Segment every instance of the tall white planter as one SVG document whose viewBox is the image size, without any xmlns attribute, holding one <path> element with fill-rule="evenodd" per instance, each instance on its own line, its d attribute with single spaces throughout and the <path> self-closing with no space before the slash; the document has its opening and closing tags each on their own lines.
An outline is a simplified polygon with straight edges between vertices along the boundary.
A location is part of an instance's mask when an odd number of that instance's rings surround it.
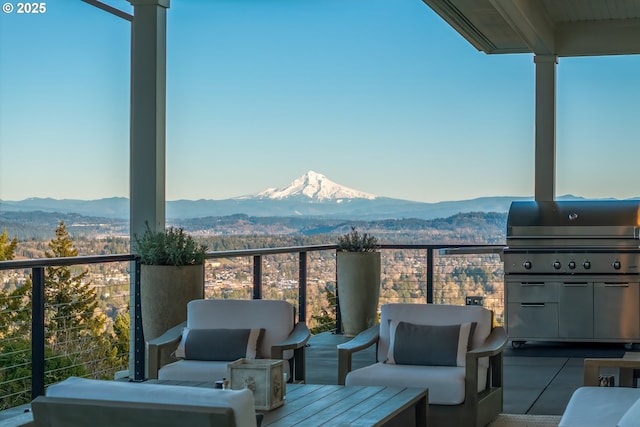
<svg viewBox="0 0 640 427">
<path fill-rule="evenodd" d="M 204 298 L 204 265 L 173 266 L 159 265 L 142 265 L 140 282 L 141 296 L 141 311 L 144 337 L 146 341 L 156 338 L 170 328 L 186 321 L 187 303 L 192 300 Z"/>
<path fill-rule="evenodd" d="M 381 261 L 380 252 L 349 252 L 337 251 L 337 281 L 338 293 L 344 336 L 352 337 L 375 324 L 377 320 L 377 313 L 380 290 Z"/>
</svg>

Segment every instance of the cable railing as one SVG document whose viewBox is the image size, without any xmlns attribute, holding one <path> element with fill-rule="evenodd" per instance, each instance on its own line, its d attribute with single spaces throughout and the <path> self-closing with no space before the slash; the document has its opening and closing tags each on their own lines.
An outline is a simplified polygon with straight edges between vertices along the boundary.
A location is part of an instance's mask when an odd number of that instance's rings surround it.
<svg viewBox="0 0 640 427">
<path fill-rule="evenodd" d="M 131 380 L 144 380 L 144 346 L 142 331 L 139 293 L 140 267 L 134 254 L 109 255 L 0 261 L 0 273 L 13 269 L 29 277 L 32 292 L 25 292 L 21 298 L 27 300 L 28 312 L 17 312 L 17 300 L 0 301 L 0 318 L 9 320 L 0 325 L 0 410 L 26 403 L 44 393 L 44 387 L 73 375 L 95 378 L 113 378 L 115 373 L 132 370 Z M 206 257 L 205 272 L 205 298 L 283 299 L 296 306 L 299 320 L 307 323 L 312 331 L 342 333 L 336 278 L 336 244 L 208 252 Z M 397 302 L 464 304 L 469 296 L 494 311 L 498 322 L 502 321 L 503 305 L 502 264 L 498 255 L 501 245 L 445 245 L 381 244 L 382 261 L 380 303 Z M 95 335 L 77 326 L 52 329 L 52 322 L 62 325 L 71 319 L 50 313 L 63 313 L 68 304 L 87 302 L 82 300 L 46 304 L 45 273 L 49 267 L 79 267 L 94 264 L 120 265 L 110 269 L 116 274 L 123 267 L 129 275 L 119 274 L 117 281 L 103 273 L 87 275 L 100 300 L 94 311 L 105 315 L 108 325 L 102 325 L 112 338 L 129 343 L 129 337 L 116 337 L 113 332 L 116 319 L 126 319 L 128 331 L 133 334 L 133 350 L 111 347 L 102 347 L 94 342 Z M 458 254 L 450 249 L 464 249 L 464 253 Z"/>
</svg>

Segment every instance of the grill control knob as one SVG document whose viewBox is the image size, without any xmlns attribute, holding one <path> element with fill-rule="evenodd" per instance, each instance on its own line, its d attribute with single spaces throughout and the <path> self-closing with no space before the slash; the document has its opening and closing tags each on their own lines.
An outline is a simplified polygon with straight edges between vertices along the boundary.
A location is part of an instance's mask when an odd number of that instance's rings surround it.
<svg viewBox="0 0 640 427">
<path fill-rule="evenodd" d="M 553 264 L 553 268 L 557 270 L 559 270 L 561 267 L 561 265 L 560 261 L 554 261 Z"/>
<path fill-rule="evenodd" d="M 584 269 L 588 269 L 587 270 L 591 268 L 591 264 L 590 261 L 584 261 L 583 264 Z"/>
<path fill-rule="evenodd" d="M 576 267 L 576 262 L 574 261 L 570 261 L 568 264 L 569 269 L 575 269 Z"/>
<path fill-rule="evenodd" d="M 528 260 L 523 263 L 523 266 L 526 270 L 530 270 L 532 268 L 532 264 L 530 260 L 529 262 Z"/>
<path fill-rule="evenodd" d="M 621 268 L 621 262 L 619 261 L 614 261 L 613 264 L 613 268 L 617 270 L 620 270 Z"/>
</svg>

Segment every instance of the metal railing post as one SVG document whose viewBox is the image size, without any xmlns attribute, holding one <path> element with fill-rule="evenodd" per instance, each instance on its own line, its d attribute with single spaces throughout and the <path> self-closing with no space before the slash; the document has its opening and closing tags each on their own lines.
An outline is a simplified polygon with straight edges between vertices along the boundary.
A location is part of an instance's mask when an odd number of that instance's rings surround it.
<svg viewBox="0 0 640 427">
<path fill-rule="evenodd" d="M 31 336 L 32 358 L 32 366 L 31 389 L 32 399 L 44 395 L 45 385 L 45 305 L 45 271 L 44 267 L 34 267 L 32 270 L 32 319 Z"/>
<path fill-rule="evenodd" d="M 336 282 L 335 280 L 336 286 L 335 294 L 336 300 L 336 334 L 342 334 L 341 325 L 342 321 L 341 320 L 340 306 L 340 302 L 338 286 L 337 260 L 337 251 L 336 253 L 336 273 L 335 271 Z"/>
<path fill-rule="evenodd" d="M 299 252 L 299 294 L 298 298 L 299 314 L 299 322 L 306 322 L 307 300 L 307 252 Z"/>
<path fill-rule="evenodd" d="M 141 265 L 137 260 L 133 262 L 135 266 L 134 277 L 134 311 L 135 315 L 134 322 L 134 350 L 133 355 L 134 359 L 133 363 L 134 369 L 134 381 L 145 381 L 145 354 L 146 350 L 143 327 L 142 326 L 140 285 Z"/>
<path fill-rule="evenodd" d="M 430 246 L 427 250 L 427 268 L 426 272 L 427 276 L 427 284 L 426 295 L 427 303 L 433 303 L 433 294 L 434 290 L 433 275 L 433 254 L 434 248 Z"/>
<path fill-rule="evenodd" d="M 262 255 L 254 255 L 253 258 L 253 299 L 262 299 Z"/>
</svg>

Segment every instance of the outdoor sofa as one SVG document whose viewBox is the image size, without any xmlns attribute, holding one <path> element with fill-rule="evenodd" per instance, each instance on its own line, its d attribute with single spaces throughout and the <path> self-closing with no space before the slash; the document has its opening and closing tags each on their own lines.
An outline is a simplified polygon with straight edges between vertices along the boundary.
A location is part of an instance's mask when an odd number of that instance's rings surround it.
<svg viewBox="0 0 640 427">
<path fill-rule="evenodd" d="M 640 369 L 640 360 L 624 358 L 603 358 L 599 359 L 584 359 L 584 386 L 579 388 L 573 393 L 560 421 L 559 427 L 640 427 L 640 388 L 633 388 L 635 380 L 634 370 Z M 618 386 L 607 387 L 599 386 L 600 368 L 614 368 L 619 369 Z"/>
<path fill-rule="evenodd" d="M 94 380 L 75 377 L 71 377 L 66 380 L 48 387 L 45 395 L 34 399 L 31 404 L 33 420 L 14 425 L 22 427 L 114 427 L 173 427 L 177 426 L 204 427 L 257 427 L 260 416 L 255 413 L 253 393 L 249 389 L 237 390 L 229 390 L 171 385 L 149 384 L 121 381 Z M 25 415 L 17 418 L 25 421 Z"/>
</svg>

